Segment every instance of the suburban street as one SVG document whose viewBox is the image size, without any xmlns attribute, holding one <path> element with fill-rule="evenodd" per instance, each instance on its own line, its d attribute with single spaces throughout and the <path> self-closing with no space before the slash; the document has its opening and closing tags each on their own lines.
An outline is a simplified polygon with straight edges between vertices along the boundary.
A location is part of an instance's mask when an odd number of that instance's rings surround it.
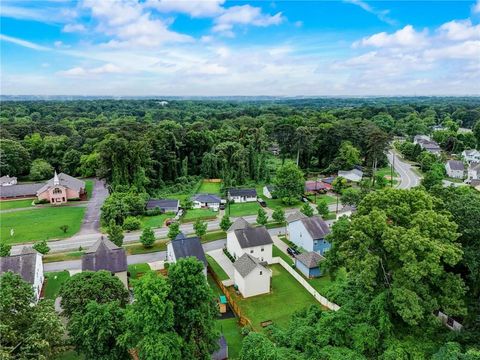
<svg viewBox="0 0 480 360">
<path fill-rule="evenodd" d="M 90 232 L 82 234 L 82 232 L 72 237 L 66 239 L 49 241 L 50 253 L 59 252 L 77 251 L 81 246 L 83 250 L 86 249 L 95 243 L 102 235 L 97 228 L 94 232 L 91 228 Z M 125 233 L 124 244 L 138 242 L 142 231 L 133 231 L 135 232 Z M 193 223 L 180 224 L 180 229 L 185 235 L 194 234 Z M 216 219 L 211 221 L 207 221 L 208 226 L 206 231 L 220 230 L 220 219 Z M 154 229 L 155 237 L 158 238 L 166 238 L 168 233 L 168 227 L 161 227 L 163 228 Z M 20 244 L 12 246 L 11 254 L 16 254 L 20 253 L 23 247 L 31 244 Z M 256 215 L 251 215 L 247 216 L 244 216 L 244 219 L 252 223 L 256 221 Z M 297 209 L 288 209 L 284 212 L 286 216 L 293 212 L 297 211 Z M 336 211 L 336 204 L 331 204 L 329 207 L 330 211 Z M 269 217 L 272 211 L 268 211 Z M 232 222 L 236 219 L 232 217 Z"/>
<path fill-rule="evenodd" d="M 387 157 L 390 164 L 394 163 L 394 167 L 399 176 L 399 182 L 396 187 L 399 189 L 407 189 L 418 186 L 420 183 L 421 177 L 415 173 L 412 169 L 412 165 L 408 164 L 409 163 L 404 162 L 398 154 L 392 150 L 388 150 Z"/>
</svg>

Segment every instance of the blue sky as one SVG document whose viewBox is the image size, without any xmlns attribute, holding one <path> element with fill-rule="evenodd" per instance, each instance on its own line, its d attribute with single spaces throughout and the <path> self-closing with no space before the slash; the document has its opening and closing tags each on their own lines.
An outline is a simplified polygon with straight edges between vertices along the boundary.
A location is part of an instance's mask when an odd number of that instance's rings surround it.
<svg viewBox="0 0 480 360">
<path fill-rule="evenodd" d="M 368 1 L 360 0 L 324 1 L 133 0 L 28 1 L 1 0 L 1 94 L 68 95 L 204 95 L 283 95 L 287 96 L 314 95 L 480 95 L 480 1 Z"/>
</svg>

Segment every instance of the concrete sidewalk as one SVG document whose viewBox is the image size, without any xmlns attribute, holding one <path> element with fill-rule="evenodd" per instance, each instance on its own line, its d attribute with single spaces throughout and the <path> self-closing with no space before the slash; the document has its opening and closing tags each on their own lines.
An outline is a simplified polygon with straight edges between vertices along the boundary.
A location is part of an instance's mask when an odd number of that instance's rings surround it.
<svg viewBox="0 0 480 360">
<path fill-rule="evenodd" d="M 232 281 L 234 277 L 234 269 L 233 264 L 228 257 L 224 254 L 223 249 L 216 249 L 218 250 L 213 250 L 206 253 L 211 256 L 225 272 L 228 276 Z"/>
<path fill-rule="evenodd" d="M 288 246 L 284 241 L 280 240 L 278 236 L 277 235 L 273 235 L 272 238 L 273 241 L 275 246 L 281 250 L 281 251 L 290 256 L 287 251 Z"/>
</svg>

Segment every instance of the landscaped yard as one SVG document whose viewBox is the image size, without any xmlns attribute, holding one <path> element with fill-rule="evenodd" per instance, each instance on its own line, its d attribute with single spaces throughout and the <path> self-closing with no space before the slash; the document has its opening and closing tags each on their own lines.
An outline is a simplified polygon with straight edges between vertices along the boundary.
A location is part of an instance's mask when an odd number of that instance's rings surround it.
<svg viewBox="0 0 480 360">
<path fill-rule="evenodd" d="M 34 199 L 24 199 L 20 200 L 2 201 L 0 201 L 0 210 L 7 210 L 12 209 L 25 208 L 32 207 L 32 203 Z"/>
<path fill-rule="evenodd" d="M 218 277 L 220 281 L 226 280 L 230 278 L 229 277 L 221 267 L 210 255 L 206 254 L 207 261 L 209 265 L 213 271 Z"/>
<path fill-rule="evenodd" d="M 221 182 L 212 182 L 204 179 L 200 187 L 197 192 L 200 193 L 219 194 L 220 194 L 221 184 Z"/>
<path fill-rule="evenodd" d="M 125 249 L 128 255 L 132 255 L 150 253 L 155 252 L 162 251 L 166 250 L 166 245 L 169 240 L 169 239 L 156 240 L 152 247 L 146 248 L 141 244 L 136 244 L 128 245 L 124 246 Z"/>
<path fill-rule="evenodd" d="M 235 293 L 233 287 L 229 287 L 230 292 L 243 312 L 244 315 L 250 319 L 255 330 L 262 331 L 261 322 L 270 320 L 280 326 L 286 326 L 290 319 L 293 312 L 302 309 L 311 305 L 320 305 L 284 268 L 277 264 L 269 267 L 273 272 L 271 293 L 243 299 Z"/>
<path fill-rule="evenodd" d="M 299 201 L 298 201 L 291 205 L 287 205 L 283 203 L 281 199 L 270 199 L 262 195 L 261 198 L 267 203 L 267 207 L 271 209 L 280 208 L 286 209 L 291 208 L 297 208 L 301 206 L 303 202 Z"/>
<path fill-rule="evenodd" d="M 238 323 L 238 318 L 230 318 L 228 319 L 223 319 L 217 320 L 217 327 L 224 336 L 227 342 L 228 346 L 228 351 L 229 359 L 238 359 L 239 354 L 242 346 L 243 337 L 241 334 L 241 329 Z"/>
<path fill-rule="evenodd" d="M 44 293 L 45 298 L 55 300 L 57 296 L 61 286 L 64 282 L 70 278 L 70 275 L 68 271 L 62 271 L 60 272 L 53 272 L 45 273 L 46 283 Z"/>
<path fill-rule="evenodd" d="M 61 253 L 56 253 L 48 254 L 43 256 L 43 263 L 57 262 L 61 261 L 74 260 L 78 260 L 84 253 L 84 251 L 73 251 L 75 252 Z"/>
<path fill-rule="evenodd" d="M 207 220 L 216 218 L 218 213 L 209 209 L 189 209 L 191 210 L 187 210 L 185 215 L 183 216 L 182 221 L 185 222 L 192 222 L 197 220 L 198 219 Z"/>
<path fill-rule="evenodd" d="M 47 240 L 65 238 L 70 237 L 79 231 L 80 227 L 85 211 L 85 207 L 62 206 L 58 207 L 47 207 L 40 209 L 35 209 L 1 214 L 1 220 L 2 224 L 0 234 L 2 239 L 4 239 L 9 243 L 17 243 L 28 242 L 36 240 Z M 67 225 L 69 229 L 65 232 L 59 228 L 63 225 Z M 14 235 L 10 236 L 10 229 L 14 229 Z"/>
<path fill-rule="evenodd" d="M 145 228 L 148 227 L 155 228 L 159 228 L 163 227 L 166 219 L 175 217 L 175 213 L 163 213 L 165 214 L 161 214 L 153 216 L 141 216 L 140 220 L 142 224 L 141 226 L 143 230 Z"/>
<path fill-rule="evenodd" d="M 236 217 L 244 216 L 249 215 L 256 215 L 261 207 L 257 201 L 253 202 L 241 203 L 236 203 L 230 204 L 226 206 L 226 213 L 229 213 L 229 216 Z"/>
<path fill-rule="evenodd" d="M 128 267 L 127 269 L 130 274 L 130 276 L 132 279 L 136 279 L 137 278 L 139 274 L 144 273 L 150 270 L 150 266 L 146 263 L 141 263 L 139 264 L 134 264 L 128 265 Z"/>
</svg>

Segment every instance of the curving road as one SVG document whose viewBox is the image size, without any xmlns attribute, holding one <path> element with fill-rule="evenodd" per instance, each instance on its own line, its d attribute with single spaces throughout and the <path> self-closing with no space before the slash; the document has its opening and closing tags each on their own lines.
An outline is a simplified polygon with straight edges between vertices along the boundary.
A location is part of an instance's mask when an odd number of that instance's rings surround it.
<svg viewBox="0 0 480 360">
<path fill-rule="evenodd" d="M 401 189 L 407 189 L 415 187 L 420 185 L 421 177 L 415 173 L 412 169 L 412 165 L 409 164 L 403 161 L 401 157 L 397 153 L 392 150 L 388 150 L 387 157 L 390 164 L 394 164 L 395 171 L 399 174 L 400 180 L 396 187 L 396 188 Z"/>
</svg>

